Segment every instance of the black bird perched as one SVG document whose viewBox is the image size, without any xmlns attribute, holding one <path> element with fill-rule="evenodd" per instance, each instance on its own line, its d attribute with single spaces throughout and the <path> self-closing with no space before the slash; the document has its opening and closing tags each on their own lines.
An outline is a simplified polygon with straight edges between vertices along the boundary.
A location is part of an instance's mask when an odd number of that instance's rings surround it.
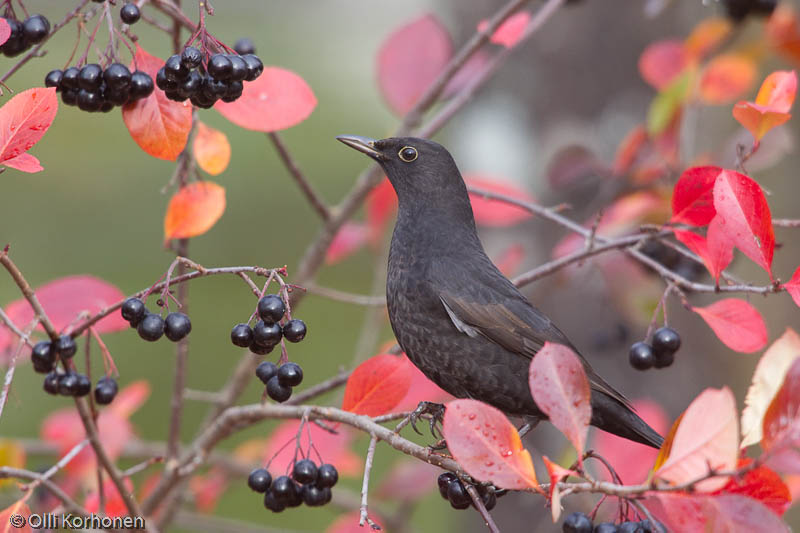
<svg viewBox="0 0 800 533">
<path fill-rule="evenodd" d="M 542 312 L 535 308 L 495 266 L 486 254 L 478 237 L 470 201 L 464 181 L 452 157 L 444 147 L 432 141 L 410 137 L 376 140 L 355 136 L 338 136 L 338 140 L 376 160 L 384 169 L 399 198 L 398 216 L 391 243 L 387 281 L 387 300 L 390 321 L 398 342 L 409 358 L 429 378 L 446 391 L 459 398 L 473 398 L 494 406 L 509 414 L 536 421 L 546 417 L 533 401 L 528 384 L 529 362 L 547 341 L 567 345 L 576 350 L 565 336 Z M 634 412 L 627 399 L 599 376 L 585 359 L 580 357 L 591 385 L 592 425 L 625 438 L 658 448 L 663 439 Z"/>
</svg>

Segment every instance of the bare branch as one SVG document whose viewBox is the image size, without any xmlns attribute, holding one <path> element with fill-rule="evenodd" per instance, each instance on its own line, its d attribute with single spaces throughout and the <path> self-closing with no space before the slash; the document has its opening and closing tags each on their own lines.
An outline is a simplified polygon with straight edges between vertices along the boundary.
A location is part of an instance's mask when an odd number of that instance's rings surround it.
<svg viewBox="0 0 800 533">
<path fill-rule="evenodd" d="M 302 172 L 289 152 L 280 135 L 276 132 L 268 132 L 267 136 L 275 148 L 281 160 L 293 178 L 311 206 L 318 214 L 325 223 L 331 218 L 330 209 Z"/>
</svg>

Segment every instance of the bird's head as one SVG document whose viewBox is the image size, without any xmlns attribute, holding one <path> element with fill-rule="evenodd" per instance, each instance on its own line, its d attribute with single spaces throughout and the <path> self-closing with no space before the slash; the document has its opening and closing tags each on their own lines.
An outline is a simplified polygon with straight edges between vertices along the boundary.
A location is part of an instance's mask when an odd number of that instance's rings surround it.
<svg viewBox="0 0 800 533">
<path fill-rule="evenodd" d="M 446 196 L 452 203 L 454 198 L 468 202 L 467 191 L 459 171 L 452 157 L 444 147 L 430 140 L 412 137 L 400 137 L 377 140 L 359 136 L 344 135 L 336 137 L 339 141 L 367 155 L 378 162 L 384 170 L 398 195 L 401 205 L 406 201 L 417 203 L 425 200 L 434 202 Z"/>
</svg>

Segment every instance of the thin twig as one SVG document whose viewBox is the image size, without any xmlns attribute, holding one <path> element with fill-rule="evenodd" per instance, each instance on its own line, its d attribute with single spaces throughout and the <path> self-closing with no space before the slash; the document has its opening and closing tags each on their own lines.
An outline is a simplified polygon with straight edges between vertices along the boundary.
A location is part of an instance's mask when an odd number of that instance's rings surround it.
<svg viewBox="0 0 800 533">
<path fill-rule="evenodd" d="M 312 282 L 303 285 L 309 293 L 345 303 L 366 306 L 382 307 L 386 305 L 386 298 L 383 296 L 363 295 L 350 293 L 326 287 L 322 287 Z"/>
<path fill-rule="evenodd" d="M 472 500 L 473 504 L 483 519 L 488 529 L 492 533 L 501 533 L 488 510 L 486 508 L 474 485 L 470 483 L 463 483 L 468 493 Z"/>
<path fill-rule="evenodd" d="M 369 480 L 374 460 L 374 457 L 378 438 L 374 434 L 370 440 L 367 452 L 361 491 L 361 497 L 359 525 L 363 527 L 367 522 L 372 530 L 379 530 L 382 528 L 370 518 L 368 514 L 368 494 Z"/>
<path fill-rule="evenodd" d="M 281 160 L 293 178 L 311 206 L 318 214 L 325 223 L 331 218 L 330 209 L 322 198 L 312 186 L 308 179 L 299 168 L 296 162 L 289 152 L 280 135 L 276 132 L 268 132 L 266 135 L 275 148 Z"/>
<path fill-rule="evenodd" d="M 81 516 L 86 516 L 90 513 L 74 500 L 56 484 L 41 474 L 27 470 L 5 466 L 0 466 L 0 479 L 6 479 L 13 478 L 35 482 L 41 485 L 45 488 L 62 503 L 66 511 Z"/>
</svg>

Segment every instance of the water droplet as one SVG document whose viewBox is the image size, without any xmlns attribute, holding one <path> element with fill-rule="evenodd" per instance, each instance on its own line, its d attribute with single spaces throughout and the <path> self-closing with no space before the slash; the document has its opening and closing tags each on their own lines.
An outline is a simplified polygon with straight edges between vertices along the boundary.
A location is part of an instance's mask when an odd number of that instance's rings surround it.
<svg viewBox="0 0 800 533">
<path fill-rule="evenodd" d="M 476 414 L 475 413 L 471 413 L 471 415 L 470 413 L 468 417 L 469 419 L 470 420 L 475 420 L 476 416 Z"/>
<path fill-rule="evenodd" d="M 495 463 L 492 461 L 486 461 L 485 464 L 486 467 L 490 467 L 494 466 Z"/>
</svg>

